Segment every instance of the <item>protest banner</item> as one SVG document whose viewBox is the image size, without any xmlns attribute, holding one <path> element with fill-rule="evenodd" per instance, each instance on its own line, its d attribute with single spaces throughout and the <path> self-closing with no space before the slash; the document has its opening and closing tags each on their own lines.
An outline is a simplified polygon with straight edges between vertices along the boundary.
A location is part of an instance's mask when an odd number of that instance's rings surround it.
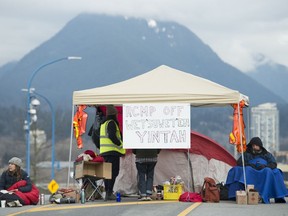
<svg viewBox="0 0 288 216">
<path fill-rule="evenodd" d="M 148 148 L 149 149 L 155 148 L 164 149 L 177 149 L 190 148 L 190 104 L 123 104 L 123 147 L 126 149 Z"/>
</svg>

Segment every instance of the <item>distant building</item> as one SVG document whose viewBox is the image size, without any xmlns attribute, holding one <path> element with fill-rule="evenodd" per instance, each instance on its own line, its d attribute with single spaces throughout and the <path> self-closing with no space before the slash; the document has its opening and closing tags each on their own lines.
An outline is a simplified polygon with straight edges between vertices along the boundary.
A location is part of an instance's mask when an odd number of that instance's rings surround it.
<svg viewBox="0 0 288 216">
<path fill-rule="evenodd" d="M 262 141 L 265 148 L 272 153 L 278 152 L 279 150 L 279 112 L 277 108 L 275 103 L 266 103 L 260 105 L 256 107 L 252 107 L 251 110 L 251 122 L 250 127 L 251 137 L 255 137 L 256 136 L 260 137 Z"/>
</svg>

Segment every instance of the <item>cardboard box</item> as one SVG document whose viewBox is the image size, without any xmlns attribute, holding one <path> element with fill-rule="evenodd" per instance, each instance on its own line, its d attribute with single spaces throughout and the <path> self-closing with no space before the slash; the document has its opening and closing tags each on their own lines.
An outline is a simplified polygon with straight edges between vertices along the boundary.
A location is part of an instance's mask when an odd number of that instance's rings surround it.
<svg viewBox="0 0 288 216">
<path fill-rule="evenodd" d="M 247 195 L 246 191 L 242 191 L 242 190 L 240 191 L 236 191 L 236 204 L 240 204 L 245 205 L 247 204 Z"/>
<path fill-rule="evenodd" d="M 74 165 L 74 173 L 75 179 L 83 178 L 85 176 L 91 176 L 99 178 L 111 179 L 112 175 L 111 173 L 112 168 L 112 164 L 111 163 L 101 162 L 93 162 L 85 161 L 81 161 L 79 162 L 75 162 Z"/>
<path fill-rule="evenodd" d="M 257 205 L 259 201 L 259 193 L 257 192 L 248 192 L 248 204 L 251 205 Z"/>
</svg>

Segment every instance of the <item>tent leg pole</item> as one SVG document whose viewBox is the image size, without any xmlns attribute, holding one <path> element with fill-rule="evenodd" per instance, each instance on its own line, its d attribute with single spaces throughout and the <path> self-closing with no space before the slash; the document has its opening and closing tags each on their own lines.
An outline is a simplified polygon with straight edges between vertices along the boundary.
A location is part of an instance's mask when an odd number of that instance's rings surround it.
<svg viewBox="0 0 288 216">
<path fill-rule="evenodd" d="M 190 159 L 190 156 L 189 149 L 187 149 L 187 153 L 188 165 L 187 170 L 189 171 L 187 172 L 188 174 L 190 170 L 191 176 L 192 188 L 192 192 L 195 192 L 194 180 L 193 175 L 193 170 L 192 163 Z M 189 177 L 188 179 L 188 183 L 187 187 L 188 185 L 188 187 L 189 192 L 191 188 L 189 187 L 191 187 L 190 184 Z"/>
<path fill-rule="evenodd" d="M 245 136 L 249 139 L 247 140 L 250 140 L 250 131 L 251 133 L 250 128 L 250 107 L 248 107 L 247 110 L 247 116 L 248 128 L 247 126 L 248 130 L 247 132 L 249 132 L 247 134 L 249 135 Z"/>
<path fill-rule="evenodd" d="M 192 138 L 191 133 L 192 135 L 192 129 L 190 132 L 191 139 L 190 142 L 190 149 L 187 149 L 187 153 L 188 163 L 189 161 L 188 165 L 188 167 L 189 165 L 188 170 L 190 170 L 191 174 L 191 180 L 192 188 L 192 192 L 195 192 L 194 178 L 193 173 L 193 169 L 192 162 L 190 158 L 190 150 L 192 147 Z M 192 110 L 192 106 L 190 106 L 190 115 L 191 117 Z M 190 185 L 188 180 L 188 186 L 190 192 Z M 190 127 L 192 128 L 192 123 L 190 119 L 191 125 Z"/>
<path fill-rule="evenodd" d="M 240 130 L 240 141 L 242 149 L 241 153 L 242 157 L 242 162 L 243 174 L 244 182 L 245 192 L 247 189 L 246 174 L 245 166 L 244 161 L 244 156 L 243 145 L 242 134 L 244 131 L 243 132 L 241 127 L 240 120 L 240 101 L 238 104 L 238 126 Z"/>
<path fill-rule="evenodd" d="M 68 171 L 67 182 L 67 188 L 68 188 L 70 184 L 70 180 L 71 166 L 72 150 L 73 134 L 73 123 L 74 109 L 74 105 L 72 105 L 72 112 L 71 123 L 70 138 L 70 142 L 69 157 Z"/>
</svg>

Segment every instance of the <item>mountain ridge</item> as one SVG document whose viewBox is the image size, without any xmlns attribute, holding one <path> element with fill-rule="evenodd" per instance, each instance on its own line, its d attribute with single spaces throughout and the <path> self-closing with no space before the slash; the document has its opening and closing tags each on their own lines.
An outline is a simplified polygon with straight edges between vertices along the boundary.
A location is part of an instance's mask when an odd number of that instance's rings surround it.
<svg viewBox="0 0 288 216">
<path fill-rule="evenodd" d="M 248 75 L 258 82 L 263 84 L 266 88 L 283 98 L 284 100 L 288 102 L 288 96 L 286 92 L 286 83 L 288 79 L 288 69 L 286 66 L 270 61 L 267 62 L 259 65 L 255 70 L 251 71 L 248 72 Z"/>
<path fill-rule="evenodd" d="M 25 102 L 25 96 L 20 90 L 27 87 L 28 80 L 36 66 L 66 56 L 80 56 L 84 59 L 78 61 L 60 62 L 41 69 L 33 81 L 32 87 L 51 100 L 53 104 L 62 107 L 70 107 L 72 103 L 72 97 L 73 91 L 103 86 L 131 78 L 153 69 L 163 64 L 207 79 L 238 91 L 248 96 L 252 105 L 268 102 L 285 103 L 283 99 L 265 87 L 234 67 L 222 61 L 214 51 L 192 32 L 187 28 L 174 22 L 155 22 L 152 27 L 147 20 L 95 14 L 80 14 L 65 25 L 62 30 L 30 52 L 14 65 L 9 72 L 1 73 L 0 80 L 3 84 L 0 88 L 0 98 L 4 106 L 23 106 Z"/>
</svg>

